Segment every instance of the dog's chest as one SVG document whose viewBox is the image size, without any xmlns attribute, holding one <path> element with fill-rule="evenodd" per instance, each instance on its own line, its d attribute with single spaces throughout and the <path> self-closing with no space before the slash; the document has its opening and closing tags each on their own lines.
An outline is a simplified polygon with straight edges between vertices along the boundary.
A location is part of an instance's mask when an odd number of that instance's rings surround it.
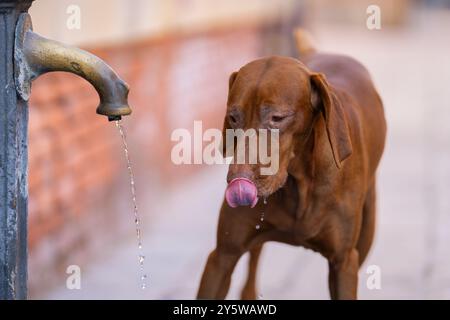
<svg viewBox="0 0 450 320">
<path fill-rule="evenodd" d="M 309 240 L 314 238 L 318 233 L 324 221 L 324 217 L 321 217 L 318 212 L 314 213 L 314 206 L 307 206 L 308 201 L 299 196 L 298 188 L 289 188 L 277 193 L 273 199 L 269 199 L 266 218 L 276 230 L 283 234 L 284 241 L 294 245 L 300 245 L 312 249 L 316 246 Z"/>
</svg>

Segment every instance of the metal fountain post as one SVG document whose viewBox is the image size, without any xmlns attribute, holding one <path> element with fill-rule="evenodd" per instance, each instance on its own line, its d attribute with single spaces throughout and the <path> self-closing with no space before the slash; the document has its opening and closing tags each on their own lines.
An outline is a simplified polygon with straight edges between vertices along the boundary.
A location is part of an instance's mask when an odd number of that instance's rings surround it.
<svg viewBox="0 0 450 320">
<path fill-rule="evenodd" d="M 27 12 L 33 0 L 0 0 L 0 87 L 2 91 L 0 98 L 0 299 L 26 299 L 27 295 L 27 211 L 28 189 L 27 182 L 28 156 L 27 151 L 28 101 L 31 90 L 31 82 L 42 74 L 53 71 L 65 71 L 79 75 L 91 83 L 99 94 L 100 102 L 96 113 L 107 116 L 109 120 L 116 120 L 131 113 L 127 100 L 128 87 L 107 64 L 97 57 L 87 52 L 40 36 L 32 31 L 31 19 Z"/>
</svg>

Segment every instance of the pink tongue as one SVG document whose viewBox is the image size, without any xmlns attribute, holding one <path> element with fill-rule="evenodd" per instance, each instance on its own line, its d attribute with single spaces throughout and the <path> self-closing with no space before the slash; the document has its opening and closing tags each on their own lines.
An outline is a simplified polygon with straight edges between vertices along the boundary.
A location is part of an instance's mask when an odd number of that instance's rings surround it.
<svg viewBox="0 0 450 320">
<path fill-rule="evenodd" d="M 230 207 L 234 208 L 238 206 L 246 206 L 250 205 L 252 209 L 256 204 L 258 200 L 257 193 L 257 189 L 255 185 L 251 180 L 244 178 L 235 178 L 229 183 L 225 193 L 225 197 L 227 202 Z"/>
</svg>

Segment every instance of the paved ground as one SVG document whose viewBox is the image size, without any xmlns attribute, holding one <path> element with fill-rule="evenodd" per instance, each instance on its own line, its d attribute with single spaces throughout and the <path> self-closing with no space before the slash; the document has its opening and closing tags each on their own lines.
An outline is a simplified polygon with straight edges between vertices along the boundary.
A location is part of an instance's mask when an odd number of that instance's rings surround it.
<svg viewBox="0 0 450 320">
<path fill-rule="evenodd" d="M 367 262 L 360 272 L 360 297 L 367 299 L 395 299 L 450 298 L 450 250 L 447 245 L 450 240 L 450 201 L 448 196 L 450 189 L 450 127 L 447 122 L 450 118 L 450 44 L 448 37 L 449 23 L 444 24 L 437 15 L 425 23 L 425 18 L 419 16 L 410 29 L 371 31 L 354 28 L 318 28 L 315 32 L 322 47 L 331 51 L 347 53 L 359 58 L 370 70 L 384 100 L 389 127 L 389 137 L 379 176 L 379 216 L 375 244 Z M 223 196 L 226 168 L 208 168 L 193 180 L 159 197 L 159 201 L 145 202 L 148 197 L 141 197 L 141 211 L 145 213 L 144 245 L 147 257 L 146 267 L 151 279 L 145 291 L 139 290 L 135 240 L 131 239 L 100 255 L 90 265 L 82 266 L 82 290 L 67 290 L 64 284 L 52 291 L 32 298 L 89 298 L 114 298 L 161 299 L 194 298 L 203 266 L 208 253 L 213 248 L 218 209 Z M 262 258 L 259 286 L 262 299 L 327 299 L 326 262 L 319 256 L 303 249 L 274 243 L 266 245 Z M 369 290 L 366 286 L 366 268 L 371 264 L 381 268 L 381 290 Z M 246 256 L 238 264 L 229 297 L 237 299 L 245 268 Z M 208 201 L 201 200 L 205 184 L 208 185 Z"/>
</svg>

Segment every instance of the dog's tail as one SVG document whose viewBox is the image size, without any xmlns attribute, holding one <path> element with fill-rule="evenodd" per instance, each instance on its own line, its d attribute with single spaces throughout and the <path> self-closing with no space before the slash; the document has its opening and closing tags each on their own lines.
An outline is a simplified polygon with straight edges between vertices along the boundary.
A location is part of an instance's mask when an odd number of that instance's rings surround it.
<svg viewBox="0 0 450 320">
<path fill-rule="evenodd" d="M 315 47 L 313 38 L 309 32 L 304 29 L 300 28 L 296 28 L 293 33 L 294 33 L 294 36 L 296 44 L 297 49 L 300 56 L 301 57 L 303 57 L 316 52 L 316 47 Z"/>
</svg>

